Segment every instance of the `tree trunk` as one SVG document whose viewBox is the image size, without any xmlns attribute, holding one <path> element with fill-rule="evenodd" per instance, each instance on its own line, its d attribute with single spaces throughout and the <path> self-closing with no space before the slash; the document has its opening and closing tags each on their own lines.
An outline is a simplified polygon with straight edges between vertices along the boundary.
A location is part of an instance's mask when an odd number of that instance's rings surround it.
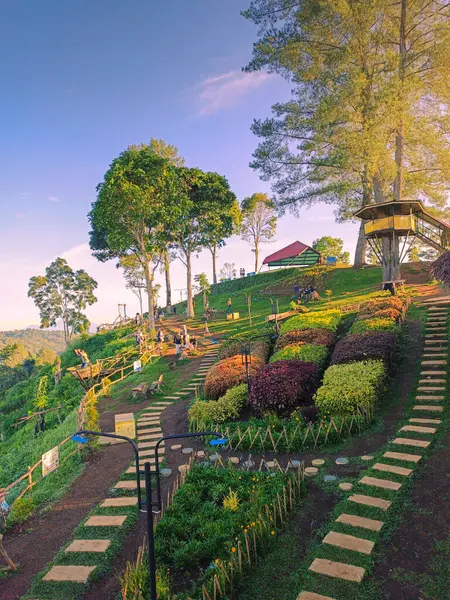
<svg viewBox="0 0 450 600">
<path fill-rule="evenodd" d="M 216 263 L 217 255 L 217 244 L 213 244 L 213 245 L 210 249 L 212 255 L 213 267 L 213 284 L 217 284 L 217 267 Z"/>
<path fill-rule="evenodd" d="M 143 306 L 142 295 L 142 291 L 139 287 L 139 293 L 138 297 L 139 299 L 140 313 L 142 319 L 143 313 Z"/>
<path fill-rule="evenodd" d="M 153 285 L 153 279 L 150 270 L 150 264 L 148 260 L 144 260 L 144 270 L 146 282 L 148 302 L 148 318 L 150 331 L 153 331 L 155 329 L 154 310 Z"/>
<path fill-rule="evenodd" d="M 400 271 L 399 248 L 399 240 L 397 236 L 383 238 L 382 243 L 383 260 L 382 261 L 382 269 L 383 281 L 396 281 L 400 279 Z"/>
<path fill-rule="evenodd" d="M 187 318 L 192 318 L 195 316 L 193 304 L 192 283 L 191 255 L 190 251 L 186 253 L 187 280 Z"/>
<path fill-rule="evenodd" d="M 258 271 L 259 253 L 259 248 L 257 243 L 255 243 L 255 273 L 259 272 Z"/>
<path fill-rule="evenodd" d="M 169 252 L 165 249 L 164 256 L 164 268 L 165 272 L 166 294 L 166 306 L 171 308 L 171 291 L 170 268 L 170 261 Z"/>
<path fill-rule="evenodd" d="M 361 221 L 355 253 L 354 262 L 354 267 L 357 268 L 361 267 L 366 264 L 367 241 L 365 237 L 364 229 L 364 225 L 363 221 Z"/>
</svg>

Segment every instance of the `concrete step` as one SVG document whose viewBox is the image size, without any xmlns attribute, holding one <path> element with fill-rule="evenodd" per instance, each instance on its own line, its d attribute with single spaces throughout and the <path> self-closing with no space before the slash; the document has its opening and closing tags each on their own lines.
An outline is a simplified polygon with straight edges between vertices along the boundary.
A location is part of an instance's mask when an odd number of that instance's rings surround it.
<svg viewBox="0 0 450 600">
<path fill-rule="evenodd" d="M 324 596 L 324 595 L 306 591 L 302 591 L 296 600 L 336 600 L 328 596 Z"/>
<path fill-rule="evenodd" d="M 374 542 L 363 538 L 346 534 L 330 531 L 325 537 L 322 542 L 323 544 L 327 544 L 345 549 L 354 551 L 369 555 L 372 551 L 374 547 Z"/>
<path fill-rule="evenodd" d="M 382 463 L 376 463 L 372 468 L 379 471 L 392 473 L 404 476 L 410 476 L 413 471 L 412 469 L 408 468 L 389 465 Z"/>
<path fill-rule="evenodd" d="M 94 515 L 89 518 L 84 524 L 85 527 L 95 526 L 96 527 L 119 527 L 123 525 L 127 518 L 127 516 L 123 515 L 114 515 L 110 516 L 98 515 Z"/>
<path fill-rule="evenodd" d="M 383 454 L 383 457 L 398 460 L 417 463 L 421 460 L 422 456 L 420 455 L 388 451 Z"/>
<path fill-rule="evenodd" d="M 402 484 L 394 481 L 367 476 L 365 476 L 358 482 L 365 485 L 372 486 L 377 488 L 397 491 L 401 488 Z"/>
<path fill-rule="evenodd" d="M 442 423 L 443 422 L 439 419 L 419 418 L 411 418 L 410 417 L 409 422 L 414 423 L 431 424 L 435 424 L 437 425 Z"/>
<path fill-rule="evenodd" d="M 406 438 L 395 438 L 392 443 L 398 445 L 402 445 L 425 448 L 429 446 L 431 442 L 423 440 L 412 439 Z"/>
<path fill-rule="evenodd" d="M 361 494 L 355 494 L 348 497 L 348 500 L 353 502 L 367 506 L 373 507 L 385 511 L 392 505 L 390 501 L 379 498 Z"/>
<path fill-rule="evenodd" d="M 109 498 L 104 500 L 100 505 L 101 508 L 119 507 L 126 506 L 133 506 L 137 505 L 138 501 L 138 497 L 127 497 L 123 496 L 125 497 Z"/>
<path fill-rule="evenodd" d="M 443 410 L 444 410 L 442 406 L 424 405 L 415 405 L 412 409 L 416 411 L 437 412 L 443 412 Z"/>
<path fill-rule="evenodd" d="M 365 573 L 365 568 L 324 559 L 316 558 L 310 565 L 309 570 L 316 573 L 348 581 L 361 582 Z"/>
<path fill-rule="evenodd" d="M 43 581 L 57 581 L 64 582 L 62 581 L 81 583 L 86 583 L 89 577 L 96 567 L 94 566 L 76 566 L 65 565 L 61 566 L 53 566 L 47 574 L 43 577 Z"/>
<path fill-rule="evenodd" d="M 400 431 L 412 432 L 423 433 L 433 434 L 436 432 L 436 428 L 413 425 L 406 425 L 401 428 Z"/>
<path fill-rule="evenodd" d="M 434 395 L 428 394 L 430 395 L 420 395 L 416 396 L 416 400 L 422 401 L 420 400 L 430 401 L 430 400 L 438 402 L 445 400 L 445 396 L 441 395 Z"/>
<path fill-rule="evenodd" d="M 354 515 L 343 513 L 336 520 L 337 522 L 352 526 L 370 530 L 372 531 L 379 532 L 384 524 L 383 521 L 371 519 Z"/>
<path fill-rule="evenodd" d="M 76 539 L 66 548 L 65 552 L 87 552 L 104 553 L 109 548 L 111 544 L 111 540 L 95 539 L 91 539 L 87 540 L 81 539 Z"/>
</svg>

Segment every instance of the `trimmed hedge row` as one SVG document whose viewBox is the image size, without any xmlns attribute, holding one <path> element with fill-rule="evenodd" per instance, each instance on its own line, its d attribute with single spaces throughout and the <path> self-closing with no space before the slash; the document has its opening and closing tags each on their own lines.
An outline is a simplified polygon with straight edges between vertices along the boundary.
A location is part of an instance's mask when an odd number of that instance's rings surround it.
<svg viewBox="0 0 450 600">
<path fill-rule="evenodd" d="M 373 300 L 362 306 L 358 317 L 353 324 L 349 333 L 362 333 L 368 331 L 374 331 L 399 332 L 398 325 L 403 319 L 408 307 L 408 300 L 404 298 L 394 297 L 381 297 Z"/>
<path fill-rule="evenodd" d="M 340 311 L 336 310 L 329 310 L 325 311 L 310 312 L 305 314 L 298 315 L 289 319 L 281 326 L 281 335 L 295 330 L 314 329 L 326 329 L 335 332 L 339 324 L 341 317 Z"/>
<path fill-rule="evenodd" d="M 337 343 L 331 359 L 331 364 L 340 364 L 352 362 L 363 361 L 369 359 L 376 359 L 383 360 L 387 366 L 391 365 L 398 346 L 398 336 L 392 333 L 386 332 L 368 331 L 370 332 L 350 334 Z"/>
<path fill-rule="evenodd" d="M 218 355 L 218 359 L 221 360 L 235 356 L 242 353 L 242 347 L 240 342 L 231 340 L 224 343 L 219 350 Z M 271 347 L 269 343 L 263 340 L 256 340 L 251 342 L 250 347 L 251 351 L 251 355 L 259 358 L 266 362 L 269 356 Z"/>
<path fill-rule="evenodd" d="M 217 400 L 226 393 L 229 389 L 246 382 L 246 369 L 240 354 L 220 361 L 211 367 L 207 374 L 204 385 L 204 390 L 206 398 L 210 400 Z M 254 377 L 264 364 L 264 361 L 258 357 L 253 356 L 249 357 L 250 362 L 249 366 L 249 376 Z"/>
<path fill-rule="evenodd" d="M 326 329 L 305 329 L 303 330 L 293 330 L 279 336 L 275 345 L 275 352 L 277 352 L 286 346 L 298 343 L 312 344 L 329 347 L 332 346 L 335 340 L 335 335 L 333 332 Z"/>
<path fill-rule="evenodd" d="M 320 369 L 324 367 L 329 354 L 329 350 L 327 346 L 310 344 L 293 344 L 286 346 L 277 352 L 271 357 L 270 362 L 272 363 L 284 360 L 300 360 L 305 362 L 317 364 Z"/>
<path fill-rule="evenodd" d="M 245 384 L 241 384 L 228 390 L 222 397 L 217 400 L 205 401 L 197 400 L 188 411 L 189 421 L 198 421 L 207 425 L 223 423 L 231 419 L 237 419 L 241 413 L 246 404 L 248 392 L 248 386 Z"/>
<path fill-rule="evenodd" d="M 252 378 L 249 399 L 249 403 L 254 409 L 257 414 L 263 414 L 269 412 L 275 412 L 280 415 L 288 415 L 296 408 L 300 406 L 310 404 L 312 396 L 317 385 L 318 375 L 318 365 L 297 360 L 282 360 L 265 366 Z"/>
<path fill-rule="evenodd" d="M 359 409 L 371 410 L 376 403 L 382 390 L 386 374 L 386 368 L 382 360 L 367 360 L 365 361 L 335 365 L 328 368 L 325 373 L 322 385 L 317 392 L 315 396 L 316 405 L 321 412 L 328 412 L 339 415 L 353 414 Z"/>
</svg>

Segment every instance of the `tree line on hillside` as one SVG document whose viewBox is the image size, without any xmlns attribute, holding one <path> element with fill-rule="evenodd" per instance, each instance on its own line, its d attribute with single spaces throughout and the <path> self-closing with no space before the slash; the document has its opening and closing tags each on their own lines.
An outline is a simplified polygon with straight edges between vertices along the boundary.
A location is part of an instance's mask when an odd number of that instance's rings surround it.
<svg viewBox="0 0 450 600">
<path fill-rule="evenodd" d="M 166 305 L 171 307 L 170 262 L 177 257 L 186 268 L 187 318 L 194 317 L 192 257 L 202 250 L 208 249 L 212 255 L 213 283 L 217 282 L 217 253 L 231 235 L 238 233 L 250 243 L 255 254 L 255 272 L 259 268 L 259 247 L 275 236 L 277 216 L 274 205 L 267 195 L 256 193 L 239 204 L 225 177 L 217 173 L 186 167 L 176 148 L 160 140 L 151 139 L 150 144 L 131 146 L 112 162 L 97 190 L 97 197 L 89 214 L 91 226 L 90 245 L 94 255 L 99 261 L 116 260 L 124 270 L 127 286 L 137 291 L 138 298 L 144 289 L 147 299 L 150 328 L 154 329 L 155 287 L 155 272 L 162 268 L 166 277 Z"/>
<path fill-rule="evenodd" d="M 254 120 L 252 130 L 260 139 L 251 164 L 264 180 L 273 182 L 274 203 L 279 210 L 290 209 L 296 211 L 320 201 L 335 205 L 337 221 L 350 219 L 355 211 L 370 203 L 392 200 L 419 199 L 426 202 L 436 216 L 448 217 L 447 201 L 450 178 L 450 86 L 450 4 L 441 0 L 358 0 L 340 2 L 333 0 L 253 0 L 243 16 L 258 26 L 258 36 L 247 71 L 266 71 L 279 74 L 292 84 L 292 96 L 288 101 L 274 104 L 272 118 Z M 367 250 L 362 226 L 354 258 L 356 267 L 365 262 Z M 391 249 L 385 248 L 388 259 L 399 255 L 398 238 Z M 398 279 L 398 273 L 391 273 L 388 279 Z"/>
</svg>

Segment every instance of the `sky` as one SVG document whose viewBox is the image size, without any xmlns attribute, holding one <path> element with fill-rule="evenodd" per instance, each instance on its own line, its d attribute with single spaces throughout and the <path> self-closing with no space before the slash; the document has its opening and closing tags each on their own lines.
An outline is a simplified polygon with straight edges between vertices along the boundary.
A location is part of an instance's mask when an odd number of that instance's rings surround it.
<svg viewBox="0 0 450 600">
<path fill-rule="evenodd" d="M 270 193 L 270 183 L 263 182 L 248 165 L 259 140 L 249 131 L 253 119 L 268 117 L 273 103 L 289 99 L 290 85 L 274 74 L 241 72 L 250 59 L 257 28 L 239 14 L 248 6 L 248 0 L 175 0 L 163 3 L 150 0 L 74 0 L 68 1 L 3 0 L 0 4 L 0 77 L 3 85 L 0 101 L 0 282 L 0 331 L 39 324 L 39 313 L 27 293 L 29 278 L 44 273 L 46 265 L 60 255 L 75 269 L 83 268 L 99 282 L 97 293 L 98 302 L 86 311 L 93 323 L 112 322 L 117 315 L 117 303 L 126 303 L 130 315 L 138 310 L 137 298 L 124 287 L 123 277 L 113 263 L 99 263 L 90 255 L 87 214 L 96 196 L 96 188 L 113 158 L 129 146 L 158 137 L 178 147 L 188 166 L 225 174 L 239 200 L 258 191 Z M 335 224 L 332 206 L 319 205 L 301 212 L 298 219 L 289 214 L 280 219 L 275 241 L 261 250 L 264 256 L 296 240 L 310 244 L 316 238 L 326 234 L 343 238 L 347 250 L 352 251 L 356 242 L 357 224 Z M 217 265 L 233 261 L 238 269 L 253 270 L 253 255 L 247 243 L 234 236 L 220 252 Z M 172 266 L 173 289 L 178 290 L 186 288 L 183 264 L 176 260 Z M 193 262 L 194 273 L 205 272 L 212 278 L 210 253 L 203 253 Z M 174 299 L 180 299 L 180 292 L 175 290 Z"/>
</svg>

